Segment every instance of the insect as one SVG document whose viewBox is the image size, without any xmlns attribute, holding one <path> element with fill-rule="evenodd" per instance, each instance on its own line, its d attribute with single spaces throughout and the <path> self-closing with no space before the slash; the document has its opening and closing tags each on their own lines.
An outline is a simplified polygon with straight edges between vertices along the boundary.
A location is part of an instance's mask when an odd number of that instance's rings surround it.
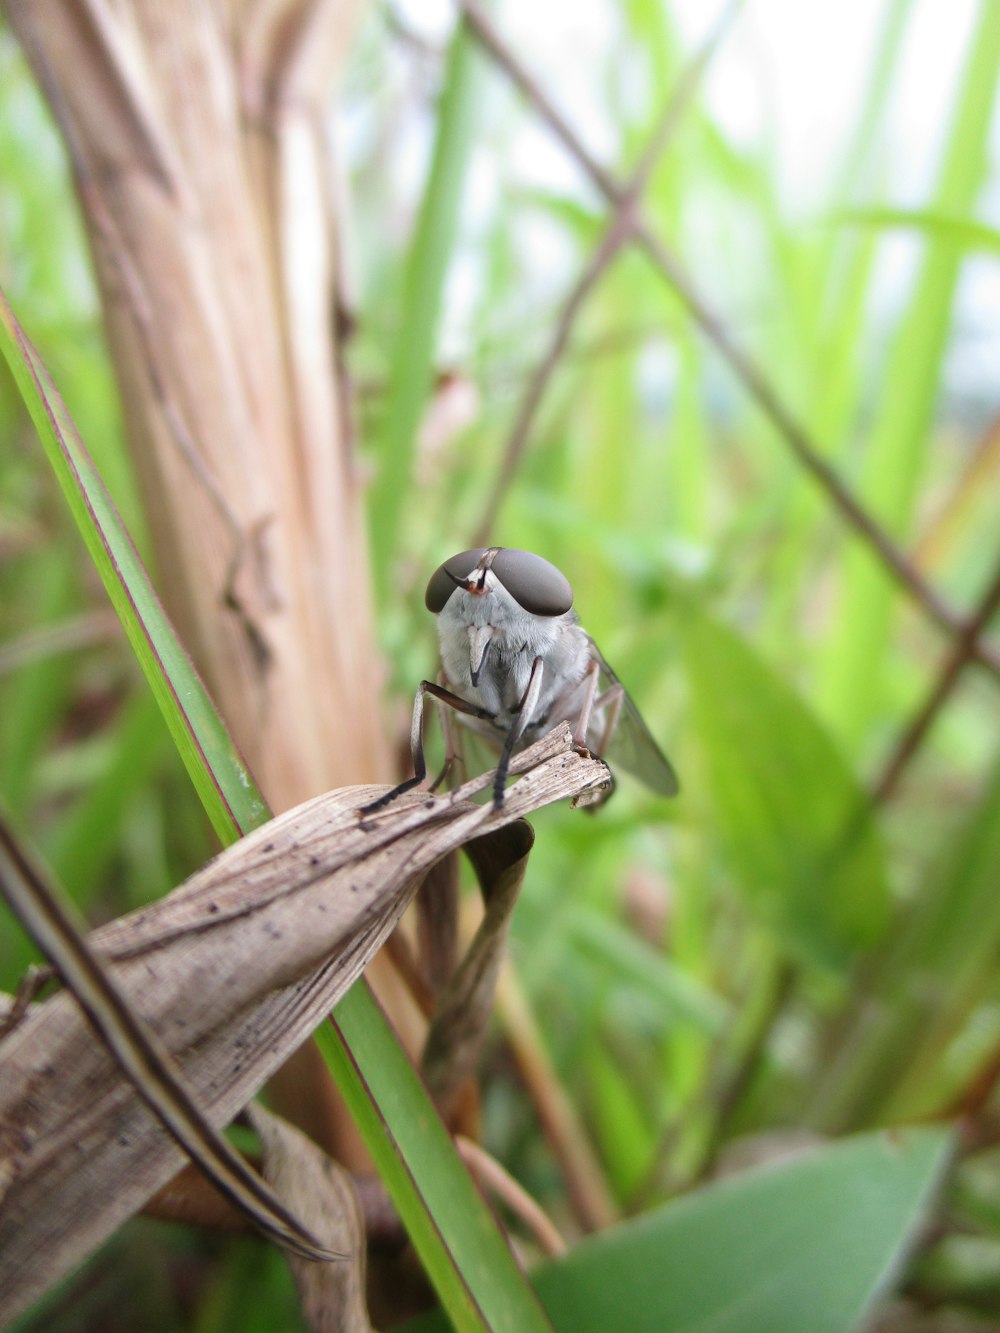
<svg viewBox="0 0 1000 1333">
<path fill-rule="evenodd" d="M 646 727 L 636 707 L 590 637 L 577 621 L 570 583 L 557 568 L 541 556 L 522 550 L 495 546 L 464 551 L 443 562 L 430 578 L 425 595 L 426 606 L 437 616 L 442 667 L 440 683 L 421 681 L 414 702 L 411 730 L 414 775 L 363 809 L 368 814 L 424 782 L 427 774 L 422 737 L 424 700 L 427 693 L 454 711 L 461 723 L 488 739 L 500 753 L 493 786 L 493 808 L 501 809 L 511 756 L 565 720 L 572 724 L 574 744 L 582 751 L 613 759 L 662 796 L 674 796 L 678 790 L 677 775 Z M 434 790 L 445 777 L 457 753 L 445 713 L 446 763 L 429 790 Z"/>
</svg>

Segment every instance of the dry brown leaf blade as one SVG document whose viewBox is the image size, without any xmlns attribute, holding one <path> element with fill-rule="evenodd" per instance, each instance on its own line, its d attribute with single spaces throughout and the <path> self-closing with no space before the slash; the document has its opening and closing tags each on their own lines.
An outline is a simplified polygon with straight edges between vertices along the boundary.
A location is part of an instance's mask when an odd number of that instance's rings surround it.
<svg viewBox="0 0 1000 1333">
<path fill-rule="evenodd" d="M 348 1261 L 337 1264 L 317 1264 L 289 1254 L 289 1264 L 298 1289 L 303 1315 L 311 1333 L 371 1333 L 365 1299 L 365 1223 L 349 1174 L 303 1133 L 287 1122 L 254 1103 L 246 1112 L 262 1146 L 262 1174 L 279 1199 L 329 1248 L 352 1256 Z"/>
<path fill-rule="evenodd" d="M 474 1071 L 485 1040 L 494 1005 L 496 983 L 502 961 L 512 912 L 521 888 L 534 835 L 530 826 L 521 822 L 470 840 L 464 848 L 474 867 L 486 902 L 485 912 L 471 944 L 441 998 L 430 1029 L 422 1057 L 422 1069 L 427 1086 L 447 1122 L 452 1117 L 463 1088 Z"/>
<path fill-rule="evenodd" d="M 280 1202 L 219 1131 L 206 1120 L 172 1057 L 156 1031 L 142 1022 L 79 930 L 61 898 L 34 857 L 20 843 L 0 809 L 0 892 L 74 997 L 104 1046 L 112 1053 L 119 1068 L 182 1149 L 193 1159 L 221 1192 L 277 1242 L 315 1261 L 345 1257 L 325 1249 Z"/>
<path fill-rule="evenodd" d="M 465 785 L 453 798 L 418 796 L 389 809 L 367 830 L 359 825 L 357 808 L 374 793 L 370 788 L 342 788 L 299 806 L 222 853 L 161 902 L 95 932 L 90 943 L 111 961 L 114 979 L 172 1052 L 208 1119 L 218 1126 L 229 1122 L 344 994 L 391 932 L 428 867 L 472 838 L 515 821 L 552 801 L 563 800 L 607 783 L 605 766 L 574 752 L 564 726 L 518 757 L 519 777 L 499 814 L 463 799 L 489 783 L 489 775 Z M 0 1044 L 0 1323 L 9 1320 L 95 1247 L 176 1173 L 185 1160 L 92 1034 L 70 995 L 62 993 L 39 1005 Z"/>
</svg>

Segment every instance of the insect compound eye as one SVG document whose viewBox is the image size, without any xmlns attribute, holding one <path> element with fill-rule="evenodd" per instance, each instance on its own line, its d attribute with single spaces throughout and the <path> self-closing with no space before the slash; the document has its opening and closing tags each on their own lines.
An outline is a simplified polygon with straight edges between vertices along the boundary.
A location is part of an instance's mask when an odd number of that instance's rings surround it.
<svg viewBox="0 0 1000 1333">
<path fill-rule="evenodd" d="M 428 609 L 435 614 L 440 614 L 456 587 L 456 580 L 461 581 L 476 567 L 488 548 L 475 548 L 460 553 L 450 558 L 437 568 L 428 583 L 425 595 L 425 603 Z"/>
<path fill-rule="evenodd" d="M 432 613 L 440 614 L 458 584 L 467 578 L 488 553 L 493 557 L 488 566 L 506 590 L 523 609 L 537 616 L 552 617 L 564 614 L 572 608 L 573 594 L 569 582 L 557 568 L 545 559 L 530 552 L 511 548 L 474 548 L 455 555 L 439 566 L 430 579 L 425 594 L 425 604 Z"/>
<path fill-rule="evenodd" d="M 522 608 L 532 614 L 545 617 L 559 616 L 569 611 L 573 602 L 572 588 L 565 576 L 553 565 L 542 557 L 527 551 L 510 548 L 500 548 L 491 564 L 493 573 Z"/>
</svg>

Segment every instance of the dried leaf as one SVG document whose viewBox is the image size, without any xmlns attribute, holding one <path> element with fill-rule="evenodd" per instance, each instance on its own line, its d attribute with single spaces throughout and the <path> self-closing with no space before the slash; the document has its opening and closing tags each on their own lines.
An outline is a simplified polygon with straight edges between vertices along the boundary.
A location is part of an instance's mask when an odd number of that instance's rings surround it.
<svg viewBox="0 0 1000 1333">
<path fill-rule="evenodd" d="M 534 836 L 529 825 L 522 824 L 491 832 L 467 843 L 464 849 L 475 867 L 486 903 L 486 911 L 468 951 L 442 996 L 427 1038 L 422 1059 L 423 1076 L 446 1121 L 451 1118 L 465 1083 L 473 1073 L 483 1045 L 493 1009 L 494 993 L 512 913 L 523 879 Z"/>
<path fill-rule="evenodd" d="M 216 1127 L 207 1122 L 176 1064 L 157 1032 L 142 1022 L 90 946 L 45 873 L 8 826 L 0 808 L 0 890 L 25 929 L 73 995 L 101 1042 L 113 1055 L 118 1066 L 163 1125 L 221 1193 L 280 1244 L 314 1260 L 331 1260 L 345 1256 L 327 1250 L 280 1202 Z M 22 1009 L 5 1024 L 12 1030 L 26 1009 Z"/>
<path fill-rule="evenodd" d="M 314 1263 L 289 1254 L 289 1263 L 298 1288 L 303 1314 L 311 1333 L 368 1333 L 371 1328 L 365 1302 L 365 1238 L 363 1217 L 349 1174 L 299 1130 L 255 1104 L 248 1109 L 248 1117 L 262 1144 L 262 1174 L 280 1200 L 329 1248 L 353 1256 L 343 1263 Z"/>
<path fill-rule="evenodd" d="M 172 1052 L 211 1123 L 226 1125 L 355 981 L 392 929 L 428 868 L 471 839 L 514 822 L 544 805 L 600 787 L 608 780 L 604 765 L 573 752 L 568 729 L 562 726 L 517 758 L 517 780 L 499 814 L 466 798 L 489 785 L 488 773 L 448 797 L 404 799 L 364 825 L 357 808 L 378 792 L 368 787 L 338 789 L 292 810 L 221 854 L 165 899 L 96 931 L 89 941 L 110 964 L 114 979 Z M 8 1321 L 136 1210 L 181 1167 L 183 1156 L 94 1037 L 70 994 L 60 994 L 30 1010 L 19 1026 L 0 1043 L 0 1321 Z"/>
</svg>

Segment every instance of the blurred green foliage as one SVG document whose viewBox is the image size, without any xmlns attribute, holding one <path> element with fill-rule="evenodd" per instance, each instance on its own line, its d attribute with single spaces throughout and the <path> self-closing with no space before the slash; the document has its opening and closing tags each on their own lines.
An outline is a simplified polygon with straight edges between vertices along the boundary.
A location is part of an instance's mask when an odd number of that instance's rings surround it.
<svg viewBox="0 0 1000 1333">
<path fill-rule="evenodd" d="M 666 806 L 627 780 L 596 819 L 563 810 L 544 813 L 511 946 L 555 1066 L 590 1132 L 623 1209 L 700 1178 L 734 1136 L 778 1129 L 851 1130 L 943 1113 L 1000 1048 L 1000 789 L 996 771 L 1000 681 L 970 665 L 892 797 L 877 807 L 868 794 L 937 677 L 949 645 L 837 514 L 645 257 L 625 248 L 586 302 L 547 393 L 493 539 L 543 552 L 571 577 L 581 618 L 625 681 L 682 776 L 682 798 Z M 737 140 L 702 90 L 690 102 L 644 196 L 644 212 L 844 480 L 956 609 L 972 609 L 997 565 L 998 408 L 989 377 L 969 392 L 968 275 L 996 262 L 996 220 L 985 213 L 1000 54 L 1000 26 L 989 0 L 975 8 L 922 195 L 902 198 L 893 170 L 893 116 L 919 6 L 891 0 L 818 205 L 791 207 L 771 145 Z M 361 446 L 373 472 L 371 528 L 383 643 L 400 697 L 434 667 L 433 627 L 421 599 L 426 572 L 469 541 L 494 489 L 507 432 L 566 297 L 608 221 L 607 208 L 560 157 L 531 106 L 475 45 L 427 46 L 384 9 L 370 10 L 347 73 L 340 107 L 351 185 L 359 322 L 349 361 L 360 391 Z M 208 854 L 209 831 L 121 638 L 99 630 L 103 599 L 8 379 L 0 393 L 0 789 L 94 920 L 160 894 Z M 0 33 L 0 280 L 44 356 L 134 533 L 141 535 L 110 374 L 62 155 L 9 34 Z M 590 44 L 587 118 L 576 101 L 571 112 L 624 180 L 695 47 L 663 3 L 633 0 L 598 11 L 605 41 Z M 955 1207 L 983 1244 L 961 1264 L 945 1244 L 920 1270 L 925 1292 L 1000 1313 L 998 1163 L 983 1156 L 960 1172 Z M 561 1220 L 568 1213 L 559 1175 L 499 1045 L 485 1077 L 487 1143 Z M 273 1263 L 231 1279 L 201 1275 L 204 1303 L 196 1327 L 275 1280 Z M 0 936 L 0 983 L 11 989 L 29 957 L 18 932 L 5 926 Z M 29 635 L 77 624 L 81 647 L 24 656 Z M 510 39 L 530 67 L 532 44 Z M 569 24 L 554 10 L 539 25 Z"/>
</svg>

